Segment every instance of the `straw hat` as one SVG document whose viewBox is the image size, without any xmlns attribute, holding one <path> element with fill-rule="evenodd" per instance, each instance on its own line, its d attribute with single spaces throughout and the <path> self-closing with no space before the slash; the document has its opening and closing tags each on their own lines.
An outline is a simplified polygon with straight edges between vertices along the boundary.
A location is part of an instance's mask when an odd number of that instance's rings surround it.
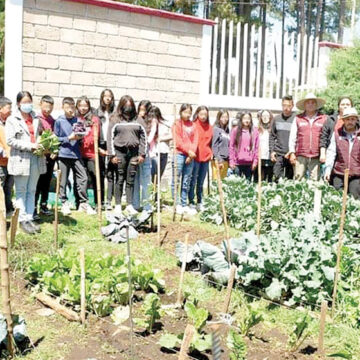
<svg viewBox="0 0 360 360">
<path fill-rule="evenodd" d="M 355 117 L 359 118 L 359 116 L 356 109 L 353 107 L 349 108 L 344 109 L 343 113 L 342 118 L 343 119 L 350 117 Z"/>
<path fill-rule="evenodd" d="M 304 106 L 306 101 L 309 100 L 316 100 L 317 104 L 317 109 L 319 109 L 325 104 L 325 100 L 321 98 L 316 97 L 313 93 L 308 93 L 305 97 L 305 98 L 300 100 L 296 103 L 296 107 L 300 110 L 305 110 Z"/>
</svg>

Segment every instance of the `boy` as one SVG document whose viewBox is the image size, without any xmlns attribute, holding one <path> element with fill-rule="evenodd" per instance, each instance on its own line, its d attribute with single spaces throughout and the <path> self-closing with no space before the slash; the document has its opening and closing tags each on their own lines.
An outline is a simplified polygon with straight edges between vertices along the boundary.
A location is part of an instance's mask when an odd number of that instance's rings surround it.
<svg viewBox="0 0 360 360">
<path fill-rule="evenodd" d="M 53 171 L 55 163 L 54 155 L 46 154 L 46 164 L 47 170 L 45 174 L 40 175 L 37 186 L 35 197 L 35 203 L 34 220 L 38 220 L 40 218 L 37 214 L 37 205 L 41 194 L 40 213 L 48 216 L 52 214 L 47 207 L 48 197 L 51 179 L 52 179 Z M 42 124 L 43 130 L 49 130 L 54 131 L 54 125 L 55 121 L 51 115 L 54 107 L 54 101 L 52 97 L 46 95 L 41 98 L 40 105 L 41 112 L 38 116 Z"/>
<path fill-rule="evenodd" d="M 73 170 L 74 180 L 76 185 L 80 203 L 79 211 L 83 211 L 90 215 L 97 214 L 88 203 L 87 192 L 87 185 L 88 179 L 85 168 L 81 160 L 79 140 L 82 138 L 73 132 L 73 125 L 78 122 L 75 116 L 75 102 L 73 98 L 69 97 L 65 97 L 62 102 L 62 106 L 64 113 L 55 122 L 54 132 L 58 137 L 61 144 L 58 155 L 59 159 L 59 167 L 61 171 L 60 194 L 60 198 L 62 202 L 62 212 L 64 216 L 71 215 L 70 207 L 67 201 L 66 190 L 66 186 L 70 170 Z"/>
<path fill-rule="evenodd" d="M 13 205 L 11 199 L 14 182 L 13 176 L 8 174 L 7 167 L 8 160 L 10 153 L 10 147 L 6 144 L 5 127 L 5 123 L 7 119 L 11 114 L 12 101 L 5 97 L 0 97 L 0 183 L 3 188 L 5 199 L 6 213 L 6 217 L 10 217 L 14 210 Z"/>
</svg>

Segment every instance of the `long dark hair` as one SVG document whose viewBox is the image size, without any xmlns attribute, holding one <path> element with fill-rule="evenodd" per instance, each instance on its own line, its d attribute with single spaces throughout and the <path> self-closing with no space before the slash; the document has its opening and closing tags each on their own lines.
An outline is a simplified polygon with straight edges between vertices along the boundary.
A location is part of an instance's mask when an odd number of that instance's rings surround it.
<svg viewBox="0 0 360 360">
<path fill-rule="evenodd" d="M 245 115 L 249 115 L 250 116 L 250 120 L 249 131 L 251 140 L 250 144 L 250 148 L 252 151 L 253 147 L 253 135 L 252 137 L 253 125 L 252 116 L 250 112 L 242 112 L 239 117 L 239 121 L 237 126 L 235 138 L 235 142 L 234 143 L 236 148 L 239 148 L 241 144 L 242 138 L 242 131 L 243 127 L 242 120 Z"/>
<path fill-rule="evenodd" d="M 190 109 L 192 113 L 192 108 L 191 104 L 187 103 L 183 103 L 185 104 L 182 104 L 179 110 L 179 114 L 181 119 L 181 113 L 187 109 Z"/>
<path fill-rule="evenodd" d="M 132 97 L 128 95 L 125 95 L 121 97 L 121 98 L 114 113 L 112 115 L 110 119 L 111 122 L 118 122 L 122 120 L 125 121 L 131 121 L 135 120 L 137 116 L 136 107 L 134 101 Z M 132 108 L 132 111 L 131 116 L 129 120 L 124 117 L 123 114 L 123 110 L 126 105 L 129 101 Z"/>
<path fill-rule="evenodd" d="M 143 105 L 145 108 L 145 114 L 144 118 L 146 118 L 152 106 L 151 102 L 148 100 L 141 100 L 138 105 L 137 112 L 138 116 L 139 115 L 140 109 Z"/>
<path fill-rule="evenodd" d="M 26 91 L 20 91 L 17 95 L 16 101 L 18 105 L 24 97 L 29 97 L 31 101 L 33 101 L 32 94 L 31 96 L 30 92 Z"/>
<path fill-rule="evenodd" d="M 216 116 L 216 120 L 214 126 L 222 128 L 226 132 L 228 133 L 229 131 L 229 123 L 230 119 L 229 112 L 226 110 L 222 110 L 224 109 L 220 110 L 219 110 Z M 228 122 L 224 129 L 223 126 L 220 121 L 220 118 L 225 114 L 229 115 L 228 116 Z"/>
<path fill-rule="evenodd" d="M 88 97 L 86 96 L 82 96 L 76 100 L 76 116 L 78 117 L 82 117 L 85 119 L 86 125 L 90 125 L 92 120 L 93 114 L 90 101 Z M 79 106 L 82 101 L 85 101 L 87 104 L 89 109 L 88 112 L 84 115 L 80 114 L 80 113 L 78 109 Z"/>
<path fill-rule="evenodd" d="M 264 130 L 269 130 L 271 127 L 273 120 L 273 115 L 271 111 L 264 109 L 259 112 L 259 126 L 258 126 L 260 134 L 261 132 L 262 134 Z M 268 124 L 264 124 L 262 120 L 262 117 L 264 112 L 268 112 L 270 117 L 269 122 Z"/>
<path fill-rule="evenodd" d="M 195 121 L 197 119 L 198 115 L 202 110 L 206 110 L 207 114 L 207 120 L 205 121 L 209 122 L 209 111 L 207 107 L 205 106 L 198 106 L 198 107 L 194 113 L 193 117 L 193 121 Z"/>
<path fill-rule="evenodd" d="M 110 89 L 105 89 L 101 92 L 100 99 L 100 108 L 104 113 L 106 110 L 106 106 L 104 102 L 104 97 L 106 92 L 108 92 L 111 94 L 112 100 L 110 104 L 109 105 L 109 111 L 110 115 L 114 110 L 115 106 L 115 100 L 113 91 Z"/>
</svg>

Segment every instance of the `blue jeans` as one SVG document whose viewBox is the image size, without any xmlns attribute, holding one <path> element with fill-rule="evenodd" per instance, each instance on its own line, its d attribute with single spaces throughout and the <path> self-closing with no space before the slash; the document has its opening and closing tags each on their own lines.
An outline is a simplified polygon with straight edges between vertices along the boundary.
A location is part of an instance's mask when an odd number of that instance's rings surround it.
<svg viewBox="0 0 360 360">
<path fill-rule="evenodd" d="M 146 156 L 145 161 L 138 166 L 137 172 L 135 178 L 133 194 L 133 205 L 135 209 L 139 210 L 142 205 L 143 209 L 148 211 L 152 209 L 149 199 L 150 198 L 149 187 L 151 183 L 151 160 L 149 156 Z M 141 190 L 141 196 L 139 195 Z M 140 200 L 141 197 L 141 202 Z"/>
<path fill-rule="evenodd" d="M 30 167 L 29 176 L 22 176 L 18 175 L 14 176 L 15 187 L 16 193 L 16 205 L 19 209 L 19 222 L 28 221 L 33 219 L 33 215 L 35 207 L 35 194 L 38 180 L 40 175 L 40 171 L 38 165 L 38 159 L 36 155 L 32 155 L 30 161 Z"/>
<path fill-rule="evenodd" d="M 199 162 L 195 161 L 194 163 L 191 182 L 190 185 L 189 196 L 189 200 L 190 204 L 194 204 L 195 192 L 195 185 L 196 187 L 197 203 L 201 205 L 202 201 L 203 186 L 209 167 L 209 162 Z"/>
<path fill-rule="evenodd" d="M 0 184 L 3 188 L 5 198 L 6 212 L 8 213 L 13 210 L 12 200 L 12 190 L 14 183 L 14 179 L 12 175 L 8 174 L 7 167 L 5 166 L 0 166 Z"/>
<path fill-rule="evenodd" d="M 180 202 L 181 206 L 187 206 L 187 201 L 190 185 L 192 174 L 194 164 L 194 160 L 189 164 L 185 164 L 186 156 L 182 154 L 177 154 L 176 158 L 177 172 L 177 185 L 181 184 L 180 185 L 180 191 L 177 192 L 177 196 L 176 203 L 179 204 L 179 192 L 181 201 Z M 172 195 L 174 199 L 174 162 L 172 165 Z"/>
</svg>

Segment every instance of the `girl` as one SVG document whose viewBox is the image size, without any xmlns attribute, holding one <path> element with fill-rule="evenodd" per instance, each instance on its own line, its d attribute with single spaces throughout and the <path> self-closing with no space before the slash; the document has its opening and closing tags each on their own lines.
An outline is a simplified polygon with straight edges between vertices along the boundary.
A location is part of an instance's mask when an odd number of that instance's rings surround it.
<svg viewBox="0 0 360 360">
<path fill-rule="evenodd" d="M 273 115 L 270 111 L 266 110 L 262 110 L 259 114 L 259 137 L 261 156 L 261 180 L 264 181 L 271 182 L 273 177 L 273 163 L 270 158 L 269 143 L 269 137 L 272 123 L 273 119 Z M 256 170 L 254 173 L 254 181 L 258 182 L 258 173 Z"/>
<path fill-rule="evenodd" d="M 129 215 L 136 215 L 137 211 L 133 207 L 133 190 L 135 177 L 138 165 L 144 162 L 147 148 L 146 139 L 146 133 L 144 127 L 137 122 L 137 113 L 133 98 L 127 95 L 121 98 L 115 112 L 111 115 L 110 120 L 107 137 L 107 150 L 113 164 L 117 165 L 117 174 L 115 192 L 115 212 L 120 215 L 122 214 L 121 203 L 121 198 L 123 191 L 123 185 L 126 180 L 126 197 L 127 205 L 126 210 Z"/>
<path fill-rule="evenodd" d="M 20 210 L 19 217 L 20 226 L 25 233 L 33 234 L 40 231 L 40 227 L 32 221 L 35 208 L 35 195 L 37 183 L 40 175 L 46 173 L 46 161 L 44 156 L 36 156 L 33 152 L 39 148 L 36 138 L 42 133 L 42 128 L 40 120 L 33 111 L 33 102 L 31 94 L 26 91 L 22 91 L 17 94 L 17 112 L 6 121 L 5 130 L 7 143 L 11 148 L 8 163 L 8 173 L 14 176 L 17 206 Z"/>
<path fill-rule="evenodd" d="M 196 211 L 202 211 L 202 200 L 203 186 L 209 167 L 209 161 L 211 160 L 212 156 L 211 144 L 213 135 L 213 129 L 209 122 L 209 112 L 207 106 L 199 106 L 196 110 L 193 118 L 195 127 L 198 134 L 198 145 L 196 153 L 196 156 L 193 168 L 192 177 L 190 185 L 189 196 L 190 207 L 194 209 L 195 186 L 196 186 L 197 204 Z"/>
<path fill-rule="evenodd" d="M 78 99 L 76 103 L 76 107 L 78 122 L 83 122 L 85 126 L 86 130 L 86 134 L 81 141 L 81 145 L 80 149 L 83 162 L 93 186 L 95 202 L 98 206 L 102 206 L 104 199 L 104 180 L 103 176 L 100 176 L 101 180 L 100 182 L 101 190 L 101 203 L 99 203 L 99 199 L 97 197 L 96 174 L 95 167 L 94 128 L 96 123 L 98 128 L 98 139 L 100 139 L 101 127 L 99 118 L 93 114 L 89 99 L 85 96 L 83 96 Z M 99 159 L 106 156 L 106 151 L 99 147 Z"/>
<path fill-rule="evenodd" d="M 195 211 L 187 206 L 187 201 L 191 179 L 193 168 L 194 160 L 196 156 L 196 152 L 198 145 L 198 134 L 195 126 L 190 119 L 192 114 L 192 106 L 189 104 L 182 104 L 179 111 L 180 119 L 175 121 L 172 129 L 173 131 L 173 137 L 176 143 L 176 158 L 175 158 L 177 169 L 177 184 L 180 185 L 180 191 L 176 194 L 180 193 L 180 204 L 178 197 L 175 201 L 177 202 L 176 211 L 179 214 L 187 213 L 190 215 L 194 215 Z M 174 166 L 174 161 L 173 164 L 172 193 L 174 198 L 174 181 L 175 177 Z"/>
<path fill-rule="evenodd" d="M 251 112 L 244 112 L 240 114 L 238 125 L 232 129 L 230 137 L 229 154 L 230 166 L 239 177 L 243 175 L 249 180 L 251 180 L 252 171 L 257 167 L 258 145 L 259 139 L 258 130 L 253 126 Z"/>
<path fill-rule="evenodd" d="M 151 167 L 152 171 L 152 180 L 154 183 L 154 178 L 158 168 L 157 162 L 158 156 L 158 151 L 160 151 L 160 180 L 164 172 L 167 164 L 169 151 L 169 143 L 172 139 L 171 128 L 166 122 L 166 121 L 162 116 L 161 112 L 159 108 L 153 105 L 149 113 L 149 117 L 156 119 L 157 125 L 157 131 L 152 146 L 150 143 L 150 149 L 152 165 Z"/>
<path fill-rule="evenodd" d="M 151 161 L 149 151 L 149 146 L 153 139 L 156 132 L 156 126 L 157 128 L 156 120 L 148 116 L 151 108 L 151 103 L 147 100 L 143 100 L 139 103 L 138 110 L 138 116 L 137 121 L 144 129 L 146 134 L 147 142 L 147 150 L 144 162 L 138 166 L 134 184 L 133 205 L 136 211 L 139 211 L 142 205 L 144 213 L 150 214 L 152 211 L 152 207 L 149 201 L 150 194 L 149 193 L 149 188 L 151 181 Z"/>
<path fill-rule="evenodd" d="M 229 163 L 229 126 L 229 115 L 228 111 L 224 110 L 220 110 L 217 114 L 215 124 L 213 130 L 212 148 L 213 154 L 212 168 L 213 180 L 216 180 L 217 176 L 217 169 L 215 165 L 215 160 L 217 160 L 219 165 L 220 175 L 221 179 L 225 178 L 227 175 Z"/>
<path fill-rule="evenodd" d="M 109 120 L 110 116 L 113 112 L 115 107 L 115 101 L 113 92 L 109 88 L 102 91 L 100 98 L 100 104 L 99 108 L 95 111 L 95 115 L 100 119 L 101 126 L 100 141 L 100 148 L 106 151 L 107 147 L 106 140 L 107 142 L 107 132 L 109 125 Z M 102 182 L 104 182 L 105 175 L 106 176 L 108 188 L 107 189 L 107 193 L 106 210 L 112 211 L 112 207 L 111 204 L 114 191 L 115 176 L 116 170 L 116 166 L 107 159 L 109 158 L 101 156 L 100 159 L 100 169 Z"/>
</svg>

